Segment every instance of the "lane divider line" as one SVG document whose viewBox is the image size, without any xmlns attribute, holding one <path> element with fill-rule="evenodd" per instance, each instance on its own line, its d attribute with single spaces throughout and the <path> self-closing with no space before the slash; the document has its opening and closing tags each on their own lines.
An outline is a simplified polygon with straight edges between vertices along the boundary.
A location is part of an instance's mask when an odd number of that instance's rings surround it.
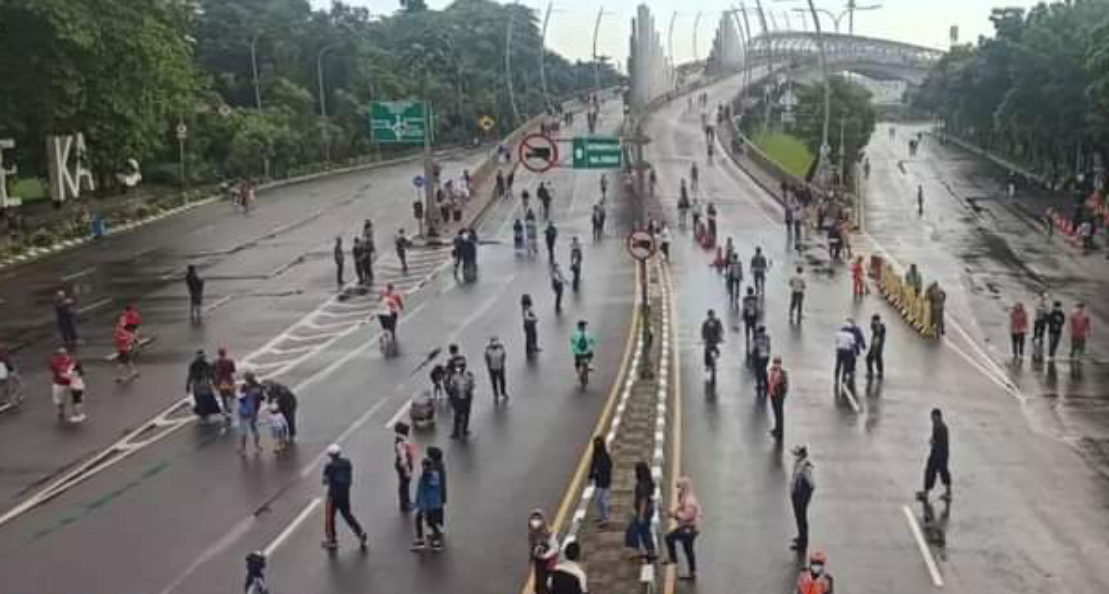
<svg viewBox="0 0 1109 594">
<path fill-rule="evenodd" d="M 309 518 L 322 501 L 321 497 L 315 497 L 277 537 L 263 550 L 264 556 L 268 558 L 272 556 L 275 551 L 290 538 L 293 533 Z"/>
<path fill-rule="evenodd" d="M 931 577 L 933 583 L 936 588 L 943 588 L 944 581 L 921 529 L 912 510 L 908 505 L 903 505 L 903 511 L 907 521 L 918 545 L 920 551 Z"/>
</svg>

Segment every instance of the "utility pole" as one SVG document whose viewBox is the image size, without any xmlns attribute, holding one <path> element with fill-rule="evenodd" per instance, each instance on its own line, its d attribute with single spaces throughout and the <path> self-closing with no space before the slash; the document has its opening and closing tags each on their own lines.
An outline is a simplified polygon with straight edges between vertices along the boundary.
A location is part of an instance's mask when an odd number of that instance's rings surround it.
<svg viewBox="0 0 1109 594">
<path fill-rule="evenodd" d="M 321 120 L 321 132 L 324 151 L 325 162 L 330 162 L 331 158 L 330 149 L 330 136 L 328 128 L 326 100 L 326 94 L 324 80 L 323 60 L 326 54 L 338 45 L 334 43 L 322 48 L 317 55 L 317 72 L 318 92 Z"/>
<path fill-rule="evenodd" d="M 256 48 L 258 39 L 261 33 L 255 33 L 251 38 L 249 44 L 252 72 L 252 78 L 255 97 L 256 109 L 261 110 L 262 106 Z"/>
<path fill-rule="evenodd" d="M 827 64 L 823 36 L 816 9 L 813 0 L 807 0 L 814 23 L 817 39 L 824 90 L 824 109 L 822 129 L 822 141 L 818 158 L 817 170 L 818 186 L 827 187 L 828 160 L 830 149 L 828 141 L 829 133 L 830 105 L 830 83 L 828 75 Z"/>
<path fill-rule="evenodd" d="M 506 28 L 505 56 L 504 60 L 505 66 L 506 85 L 514 118 L 514 125 L 519 125 L 520 121 L 520 116 L 514 93 L 511 69 L 511 55 L 512 41 L 516 8 L 518 5 L 518 0 L 511 7 Z"/>
<path fill-rule="evenodd" d="M 592 48 L 592 57 L 594 69 L 594 75 L 595 91 L 599 91 L 601 86 L 600 80 L 599 63 L 597 48 L 599 33 L 599 29 L 602 19 L 605 14 L 603 5 L 598 10 L 593 33 Z"/>
<path fill-rule="evenodd" d="M 699 61 L 698 54 L 697 34 L 700 21 L 702 14 L 699 10 L 695 17 L 693 29 L 693 54 L 694 62 Z"/>
<path fill-rule="evenodd" d="M 673 32 L 676 18 L 678 14 L 677 11 L 673 11 L 668 28 L 667 47 L 668 58 L 669 58 L 671 69 L 676 68 L 676 60 L 673 51 Z M 672 84 L 672 88 L 676 88 L 678 83 L 676 73 L 674 74 Z"/>
<path fill-rule="evenodd" d="M 438 238 L 439 234 L 436 224 L 438 210 L 435 206 L 435 194 L 438 187 L 438 177 L 432 153 L 432 118 L 430 102 L 425 101 L 423 106 L 424 118 L 424 152 L 423 156 L 424 166 L 424 217 L 426 221 L 425 230 L 425 237 L 429 239 Z"/>
<path fill-rule="evenodd" d="M 539 67 L 541 83 L 544 97 L 545 104 L 548 110 L 553 110 L 553 106 L 549 94 L 547 80 L 545 73 L 545 39 L 549 21 L 553 6 L 553 2 L 548 2 L 544 17 L 541 31 L 540 46 L 540 56 Z"/>
</svg>

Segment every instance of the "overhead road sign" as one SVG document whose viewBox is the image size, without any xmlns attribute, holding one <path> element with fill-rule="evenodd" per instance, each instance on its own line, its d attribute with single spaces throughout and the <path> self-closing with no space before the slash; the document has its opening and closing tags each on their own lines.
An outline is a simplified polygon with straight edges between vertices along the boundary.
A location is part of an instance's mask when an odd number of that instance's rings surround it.
<svg viewBox="0 0 1109 594">
<path fill-rule="evenodd" d="M 622 165 L 622 155 L 620 139 L 616 137 L 574 137 L 572 141 L 572 164 L 574 169 L 619 169 Z"/>
<path fill-rule="evenodd" d="M 425 142 L 425 136 L 427 132 L 427 111 L 425 101 L 372 101 L 370 107 L 370 123 L 371 137 L 375 143 L 386 144 L 421 144 Z"/>
</svg>

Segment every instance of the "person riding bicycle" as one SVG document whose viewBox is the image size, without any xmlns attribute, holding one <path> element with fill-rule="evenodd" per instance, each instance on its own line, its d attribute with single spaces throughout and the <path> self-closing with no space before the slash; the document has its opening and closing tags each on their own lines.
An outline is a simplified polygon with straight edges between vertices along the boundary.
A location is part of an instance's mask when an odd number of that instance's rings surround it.
<svg viewBox="0 0 1109 594">
<path fill-rule="evenodd" d="M 704 353 L 704 364 L 707 369 L 713 367 L 715 360 L 719 353 L 719 345 L 724 341 L 724 328 L 722 322 L 716 316 L 714 310 L 710 309 L 707 312 L 707 317 L 703 323 L 701 329 L 701 336 L 705 346 Z"/>
<path fill-rule="evenodd" d="M 591 370 L 596 343 L 595 338 L 590 335 L 587 330 L 587 322 L 583 320 L 578 322 L 577 329 L 570 338 L 571 351 L 574 358 L 575 369 L 580 373 L 583 365 L 588 366 Z"/>
<path fill-rule="evenodd" d="M 397 324 L 400 312 L 403 308 L 403 300 L 400 294 L 395 290 L 393 283 L 388 283 L 381 293 L 381 301 L 383 312 L 379 314 L 379 320 L 383 329 L 391 334 L 394 341 L 397 339 Z"/>
</svg>

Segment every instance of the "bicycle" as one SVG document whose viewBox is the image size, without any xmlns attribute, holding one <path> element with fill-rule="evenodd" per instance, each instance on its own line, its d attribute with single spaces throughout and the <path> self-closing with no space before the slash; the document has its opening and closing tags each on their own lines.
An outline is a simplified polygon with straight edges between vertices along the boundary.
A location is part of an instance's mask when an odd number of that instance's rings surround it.
<svg viewBox="0 0 1109 594">
<path fill-rule="evenodd" d="M 591 355 L 580 356 L 576 366 L 577 370 L 579 385 L 580 389 L 584 391 L 587 387 L 589 379 L 590 367 L 589 360 L 591 359 Z"/>
</svg>

